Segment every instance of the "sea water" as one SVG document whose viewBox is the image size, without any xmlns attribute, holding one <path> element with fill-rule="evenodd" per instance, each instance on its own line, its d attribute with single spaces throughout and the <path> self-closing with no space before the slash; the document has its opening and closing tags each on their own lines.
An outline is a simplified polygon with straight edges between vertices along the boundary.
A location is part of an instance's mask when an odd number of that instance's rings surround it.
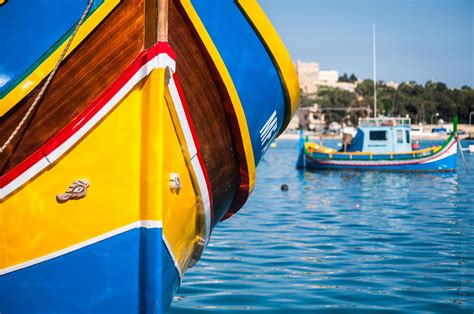
<svg viewBox="0 0 474 314">
<path fill-rule="evenodd" d="M 213 232 L 210 243 L 198 264 L 187 272 L 170 309 L 170 313 L 310 313 L 314 312 L 333 313 L 474 313 L 474 154 L 465 153 L 470 173 L 465 172 L 460 155 L 456 173 L 402 173 L 346 170 L 306 172 L 294 169 L 297 153 L 297 141 L 279 141 L 277 148 L 270 149 L 258 168 L 255 189 L 248 202 L 234 217 L 219 224 Z M 281 184 L 287 184 L 290 189 L 286 192 L 281 190 Z M 329 141 L 329 145 L 335 146 L 335 141 Z M 424 146 L 432 144 L 423 141 Z"/>
</svg>

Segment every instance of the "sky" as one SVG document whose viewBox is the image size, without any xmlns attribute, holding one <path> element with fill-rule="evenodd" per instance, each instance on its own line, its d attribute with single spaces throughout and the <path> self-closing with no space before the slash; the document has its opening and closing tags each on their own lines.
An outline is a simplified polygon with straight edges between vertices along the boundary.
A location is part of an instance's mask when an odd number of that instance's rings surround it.
<svg viewBox="0 0 474 314">
<path fill-rule="evenodd" d="M 423 84 L 429 80 L 446 83 L 450 88 L 458 88 L 464 85 L 474 87 L 474 0 L 258 0 L 261 6 L 273 24 L 286 46 L 293 60 L 312 61 L 319 62 L 321 70 L 338 70 L 340 75 L 354 73 L 359 78 L 373 78 L 372 37 L 373 24 L 376 24 L 376 63 L 378 80 L 401 82 L 406 81 L 415 81 Z"/>
</svg>

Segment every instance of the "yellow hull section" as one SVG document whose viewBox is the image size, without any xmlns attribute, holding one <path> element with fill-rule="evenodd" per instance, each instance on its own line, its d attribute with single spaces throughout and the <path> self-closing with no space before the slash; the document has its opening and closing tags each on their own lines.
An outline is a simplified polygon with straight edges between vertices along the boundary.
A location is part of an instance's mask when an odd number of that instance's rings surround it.
<svg viewBox="0 0 474 314">
<path fill-rule="evenodd" d="M 181 129 L 173 119 L 169 108 L 171 99 L 164 96 L 167 92 L 164 67 L 154 70 L 128 93 L 107 116 L 67 153 L 46 170 L 0 203 L 1 230 L 0 235 L 0 271 L 53 254 L 134 223 L 142 221 L 152 222 L 159 226 L 164 225 L 164 235 L 183 272 L 189 264 L 196 244 L 201 242 L 200 235 L 202 205 L 192 170 L 189 166 L 189 154 L 179 140 Z M 61 204 L 56 199 L 56 195 L 64 193 L 76 179 L 87 179 L 90 183 L 87 195 L 80 200 L 70 200 Z M 170 189 L 169 173 L 178 173 L 183 187 L 178 193 Z"/>
</svg>

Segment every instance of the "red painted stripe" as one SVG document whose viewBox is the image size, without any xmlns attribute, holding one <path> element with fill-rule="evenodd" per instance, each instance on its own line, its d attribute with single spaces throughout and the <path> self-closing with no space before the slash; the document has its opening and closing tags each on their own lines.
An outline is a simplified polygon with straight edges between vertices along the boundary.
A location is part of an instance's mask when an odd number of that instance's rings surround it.
<svg viewBox="0 0 474 314">
<path fill-rule="evenodd" d="M 184 112 L 193 138 L 194 144 L 197 150 L 197 156 L 205 179 L 208 192 L 209 202 L 210 200 L 211 218 L 211 225 L 212 227 L 212 222 L 214 218 L 214 212 L 212 192 L 207 170 L 205 165 L 203 159 L 200 149 L 200 145 L 195 129 L 189 110 L 179 79 L 178 75 L 174 72 L 173 76 Z"/>
<path fill-rule="evenodd" d="M 203 174 L 203 175 L 205 179 L 208 192 L 210 205 L 211 213 L 211 232 L 214 219 L 214 212 L 213 199 L 210 182 L 207 170 L 204 163 L 203 158 L 201 153 L 199 152 L 197 155 Z"/>
<path fill-rule="evenodd" d="M 214 221 L 215 217 L 213 202 L 213 198 L 212 193 L 211 186 L 206 167 L 202 156 L 200 144 L 195 129 L 184 94 L 184 93 L 179 80 L 179 76 L 176 72 L 173 76 L 178 92 L 192 135 L 198 154 L 198 159 L 202 169 L 205 178 L 208 191 L 209 195 L 211 210 L 211 224 L 218 223 Z M 224 219 L 228 218 L 234 214 L 241 208 L 248 198 L 249 192 L 249 181 L 247 168 L 241 166 L 240 172 L 241 182 L 239 189 L 232 204 L 231 209 L 225 214 Z"/>
<path fill-rule="evenodd" d="M 37 151 L 35 152 L 9 171 L 2 176 L 0 178 L 0 188 L 2 188 L 14 180 L 19 176 L 25 172 L 38 162 L 44 157 L 41 152 L 42 151 Z"/>
<path fill-rule="evenodd" d="M 213 202 L 212 190 L 206 167 L 201 152 L 201 148 L 189 110 L 179 79 L 179 75 L 176 73 L 172 76 L 175 81 L 178 92 L 192 135 L 198 154 L 198 158 L 205 178 L 210 200 L 211 212 L 211 223 L 212 227 L 216 223 Z M 241 183 L 229 211 L 225 214 L 224 219 L 228 218 L 237 212 L 241 208 L 248 198 L 249 192 L 249 182 L 248 173 L 245 162 L 239 158 Z M 239 128 L 232 105 L 231 104 L 232 112 L 232 117 L 235 122 L 233 126 Z M 229 108 L 225 108 L 228 115 L 229 115 Z"/>
<path fill-rule="evenodd" d="M 21 175 L 37 163 L 43 158 L 51 153 L 66 141 L 85 125 L 89 120 L 97 114 L 99 110 L 105 106 L 110 100 L 142 67 L 160 53 L 168 54 L 175 61 L 176 55 L 168 43 L 160 42 L 146 51 L 142 51 L 137 57 L 117 79 L 108 88 L 104 90 L 98 98 L 64 128 L 48 141 L 23 161 L 2 176 L 0 178 L 0 187 L 1 189 Z"/>
</svg>

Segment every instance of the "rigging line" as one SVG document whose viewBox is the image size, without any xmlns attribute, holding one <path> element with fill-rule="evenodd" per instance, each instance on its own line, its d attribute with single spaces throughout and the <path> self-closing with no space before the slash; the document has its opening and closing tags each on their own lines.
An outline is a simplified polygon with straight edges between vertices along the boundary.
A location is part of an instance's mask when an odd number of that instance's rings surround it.
<svg viewBox="0 0 474 314">
<path fill-rule="evenodd" d="M 84 20 L 91 8 L 94 0 L 89 0 L 88 4 L 82 16 L 76 26 L 72 34 L 62 52 L 55 66 L 52 71 L 49 75 L 45 83 L 25 114 L 20 122 L 10 136 L 5 142 L 0 149 L 0 154 L 2 154 L 18 133 L 28 119 L 31 114 L 41 99 L 52 80 L 59 67 L 65 56 L 72 42 Z"/>
</svg>

